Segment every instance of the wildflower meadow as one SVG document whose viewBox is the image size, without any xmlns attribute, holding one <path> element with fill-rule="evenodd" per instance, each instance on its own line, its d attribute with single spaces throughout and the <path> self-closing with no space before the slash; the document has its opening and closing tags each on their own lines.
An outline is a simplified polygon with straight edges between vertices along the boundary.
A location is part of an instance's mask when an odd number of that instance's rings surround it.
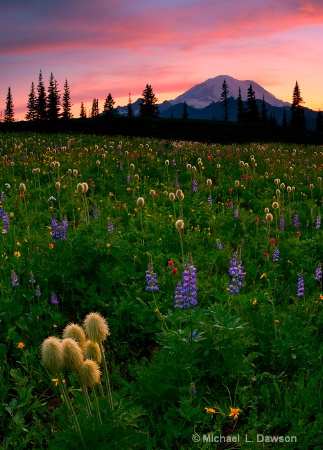
<svg viewBox="0 0 323 450">
<path fill-rule="evenodd" d="M 219 145 L 194 142 L 103 136 L 2 133 L 0 137 L 0 298 L 0 360 L 1 384 L 0 447 L 4 449 L 146 449 L 290 449 L 319 450 L 323 444 L 322 380 L 323 328 L 323 229 L 321 223 L 323 192 L 323 147 L 252 143 L 240 145 Z"/>
</svg>

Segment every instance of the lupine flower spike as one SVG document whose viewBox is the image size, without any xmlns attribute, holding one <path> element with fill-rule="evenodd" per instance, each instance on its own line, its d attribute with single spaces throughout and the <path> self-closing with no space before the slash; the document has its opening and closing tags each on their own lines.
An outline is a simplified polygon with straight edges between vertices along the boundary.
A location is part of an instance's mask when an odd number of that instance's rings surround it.
<svg viewBox="0 0 323 450">
<path fill-rule="evenodd" d="M 174 295 L 174 308 L 190 308 L 197 305 L 197 288 L 196 283 L 197 279 L 196 274 L 196 269 L 193 264 L 192 256 L 189 254 L 187 262 L 184 266 L 184 270 L 182 276 L 182 282 L 179 282 L 176 288 Z"/>
<path fill-rule="evenodd" d="M 230 261 L 230 268 L 228 271 L 231 277 L 231 282 L 228 288 L 230 294 L 239 294 L 240 290 L 242 287 L 242 281 L 245 277 L 245 273 L 243 272 L 243 268 L 240 253 L 241 252 L 237 251 L 234 258 Z"/>
<path fill-rule="evenodd" d="M 152 259 L 150 256 L 150 260 L 148 265 L 148 269 L 146 272 L 146 281 L 147 285 L 146 287 L 146 291 L 157 291 L 159 290 L 157 276 L 156 278 L 156 273 L 154 273 L 153 262 L 152 264 Z"/>
<path fill-rule="evenodd" d="M 297 290 L 296 296 L 299 297 L 304 297 L 304 284 L 303 271 L 301 271 L 298 277 Z"/>
</svg>

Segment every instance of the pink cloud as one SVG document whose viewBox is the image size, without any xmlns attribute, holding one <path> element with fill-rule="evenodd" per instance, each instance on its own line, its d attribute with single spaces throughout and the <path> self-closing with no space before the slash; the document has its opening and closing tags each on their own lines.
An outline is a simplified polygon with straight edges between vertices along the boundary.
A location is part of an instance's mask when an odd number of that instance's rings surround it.
<svg viewBox="0 0 323 450">
<path fill-rule="evenodd" d="M 205 0 L 201 2 L 190 2 L 190 7 L 184 7 L 183 3 L 163 6 L 157 2 L 146 5 L 145 11 L 134 6 L 129 8 L 129 3 L 124 1 L 118 3 L 98 1 L 95 9 L 87 2 L 72 2 L 63 16 L 59 14 L 59 9 L 46 16 L 41 14 L 35 17 L 36 23 L 26 21 L 19 21 L 19 34 L 13 23 L 8 28 L 3 36 L 0 55 L 41 53 L 46 52 L 94 48 L 99 49 L 128 49 L 134 52 L 147 51 L 149 48 L 167 46 L 187 51 L 204 46 L 206 42 L 218 42 L 224 39 L 235 39 L 248 36 L 250 38 L 269 36 L 285 30 L 304 26 L 323 23 L 323 3 L 319 1 L 286 1 L 274 0 L 263 2 L 252 0 L 244 2 L 237 6 L 236 2 L 228 1 L 218 6 L 217 2 Z"/>
</svg>

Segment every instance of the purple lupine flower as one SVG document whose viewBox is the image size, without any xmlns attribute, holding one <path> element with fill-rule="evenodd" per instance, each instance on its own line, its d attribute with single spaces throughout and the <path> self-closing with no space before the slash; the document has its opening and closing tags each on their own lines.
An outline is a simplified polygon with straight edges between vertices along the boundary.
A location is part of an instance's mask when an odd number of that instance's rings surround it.
<svg viewBox="0 0 323 450">
<path fill-rule="evenodd" d="M 4 202 L 5 198 L 4 196 L 4 192 L 1 192 L 0 195 L 0 201 L 3 202 Z"/>
<path fill-rule="evenodd" d="M 273 252 L 273 254 L 272 261 L 274 262 L 278 262 L 279 260 L 279 256 L 280 252 L 277 246 L 276 246 Z"/>
<path fill-rule="evenodd" d="M 239 212 L 237 208 L 234 212 L 234 217 L 237 218 L 239 217 Z"/>
<path fill-rule="evenodd" d="M 126 181 L 127 179 L 127 184 L 129 184 L 131 180 L 131 175 L 129 174 L 128 173 L 127 177 Z"/>
<path fill-rule="evenodd" d="M 179 183 L 178 178 L 176 178 L 174 183 L 175 185 L 175 193 L 177 191 L 179 187 Z"/>
<path fill-rule="evenodd" d="M 18 277 L 14 270 L 11 270 L 11 283 L 13 287 L 19 286 L 19 282 Z"/>
<path fill-rule="evenodd" d="M 4 209 L 1 208 L 0 211 L 0 219 L 2 219 L 3 223 L 3 229 L 2 233 L 6 233 L 9 229 L 10 228 L 10 224 L 9 217 L 7 213 Z"/>
<path fill-rule="evenodd" d="M 67 240 L 67 236 L 68 222 L 66 218 L 64 218 L 61 223 L 60 227 L 59 228 L 59 232 L 60 240 Z"/>
<path fill-rule="evenodd" d="M 316 219 L 316 229 L 320 229 L 321 227 L 321 217 L 319 214 Z"/>
<path fill-rule="evenodd" d="M 32 272 L 30 270 L 30 277 L 29 282 L 32 284 L 34 284 L 36 281 Z"/>
<path fill-rule="evenodd" d="M 58 222 L 55 217 L 53 217 L 51 223 L 51 235 L 54 241 L 59 239 L 59 227 Z"/>
<path fill-rule="evenodd" d="M 218 237 L 217 241 L 217 245 L 218 249 L 222 250 L 223 248 L 223 246 L 220 239 Z"/>
<path fill-rule="evenodd" d="M 59 301 L 55 293 L 53 291 L 51 294 L 50 303 L 53 305 L 58 305 L 59 303 Z"/>
<path fill-rule="evenodd" d="M 109 221 L 108 224 L 108 231 L 109 233 L 113 233 L 114 231 L 114 225 L 112 221 Z"/>
<path fill-rule="evenodd" d="M 99 217 L 99 214 L 97 206 L 95 205 L 94 209 L 93 210 L 93 218 L 96 219 Z"/>
<path fill-rule="evenodd" d="M 122 170 L 123 169 L 123 165 L 121 161 L 119 164 L 119 168 Z"/>
<path fill-rule="evenodd" d="M 194 178 L 192 181 L 192 189 L 194 193 L 198 192 L 198 183 L 196 179 Z"/>
<path fill-rule="evenodd" d="M 52 220 L 51 223 L 51 234 L 54 241 L 59 240 L 66 240 L 67 236 L 68 222 L 66 218 L 63 219 L 60 226 L 55 216 Z"/>
<path fill-rule="evenodd" d="M 297 290 L 296 296 L 299 297 L 304 297 L 304 284 L 303 273 L 302 270 L 298 277 Z"/>
<path fill-rule="evenodd" d="M 229 207 L 233 210 L 234 208 L 234 204 L 231 200 L 229 203 Z"/>
<path fill-rule="evenodd" d="M 322 268 L 322 263 L 320 263 L 316 269 L 315 272 L 315 280 L 320 281 L 322 280 L 322 273 L 323 275 Z"/>
<path fill-rule="evenodd" d="M 40 297 L 41 295 L 41 293 L 39 285 L 36 286 L 35 295 L 36 297 Z"/>
<path fill-rule="evenodd" d="M 240 290 L 242 286 L 242 281 L 245 277 L 245 273 L 244 275 L 243 270 L 242 262 L 240 256 L 238 256 L 236 251 L 234 258 L 230 261 L 230 268 L 228 272 L 232 278 L 231 277 L 231 282 L 228 288 L 230 294 L 239 294 Z"/>
<path fill-rule="evenodd" d="M 280 221 L 280 231 L 284 231 L 285 225 L 284 217 L 283 219 L 281 216 Z"/>
<path fill-rule="evenodd" d="M 197 305 L 197 297 L 196 274 L 196 269 L 193 264 L 192 256 L 189 254 L 187 262 L 184 266 L 184 270 L 182 274 L 182 282 L 179 282 L 174 293 L 174 308 L 189 308 Z"/>
<path fill-rule="evenodd" d="M 207 200 L 210 207 L 211 205 L 212 207 L 213 202 L 212 197 L 213 196 L 209 195 Z"/>
<path fill-rule="evenodd" d="M 299 218 L 297 214 L 295 215 L 294 216 L 294 228 L 298 228 L 299 226 Z"/>
<path fill-rule="evenodd" d="M 172 164 L 173 169 L 176 165 L 176 162 L 173 158 L 172 163 Z"/>
<path fill-rule="evenodd" d="M 198 332 L 199 331 L 196 330 L 192 331 L 192 332 L 188 334 L 188 339 L 190 340 L 194 339 L 198 334 Z"/>
<path fill-rule="evenodd" d="M 150 259 L 146 273 L 146 281 L 147 285 L 146 287 L 146 291 L 157 291 L 159 290 L 157 276 L 156 278 L 156 273 L 154 273 L 154 270 L 152 260 Z"/>
</svg>

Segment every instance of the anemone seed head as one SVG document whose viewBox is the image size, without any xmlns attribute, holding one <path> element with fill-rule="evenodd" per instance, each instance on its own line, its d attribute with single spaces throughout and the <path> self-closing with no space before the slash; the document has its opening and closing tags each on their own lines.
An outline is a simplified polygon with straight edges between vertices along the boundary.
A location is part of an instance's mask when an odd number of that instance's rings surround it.
<svg viewBox="0 0 323 450">
<path fill-rule="evenodd" d="M 82 350 L 83 350 L 86 342 L 86 336 L 83 328 L 80 326 L 76 324 L 73 323 L 69 323 L 64 329 L 62 334 L 63 338 L 71 338 L 75 340 L 78 343 Z"/>
<path fill-rule="evenodd" d="M 63 349 L 64 363 L 66 367 L 72 370 L 78 370 L 81 366 L 83 362 L 83 353 L 80 347 L 76 341 L 74 339 L 70 338 L 66 338 L 62 340 Z"/>
<path fill-rule="evenodd" d="M 79 377 L 82 384 L 88 387 L 92 387 L 99 383 L 100 381 L 100 370 L 97 363 L 95 361 L 88 359 L 90 360 L 85 360 L 79 369 L 78 372 Z"/>
<path fill-rule="evenodd" d="M 87 337 L 92 341 L 98 343 L 103 342 L 110 333 L 108 325 L 105 319 L 98 313 L 93 312 L 87 315 L 84 320 L 84 326 L 86 333 Z"/>
<path fill-rule="evenodd" d="M 45 339 L 41 346 L 41 352 L 42 360 L 45 366 L 52 372 L 58 372 L 62 369 L 64 364 L 63 351 L 63 347 L 61 341 L 56 337 L 52 336 L 46 339 Z"/>
<path fill-rule="evenodd" d="M 94 361 L 98 363 L 98 364 L 101 362 L 102 358 L 99 346 L 97 343 L 90 340 L 87 340 L 84 349 L 84 355 L 86 359 L 89 359 Z"/>
</svg>

